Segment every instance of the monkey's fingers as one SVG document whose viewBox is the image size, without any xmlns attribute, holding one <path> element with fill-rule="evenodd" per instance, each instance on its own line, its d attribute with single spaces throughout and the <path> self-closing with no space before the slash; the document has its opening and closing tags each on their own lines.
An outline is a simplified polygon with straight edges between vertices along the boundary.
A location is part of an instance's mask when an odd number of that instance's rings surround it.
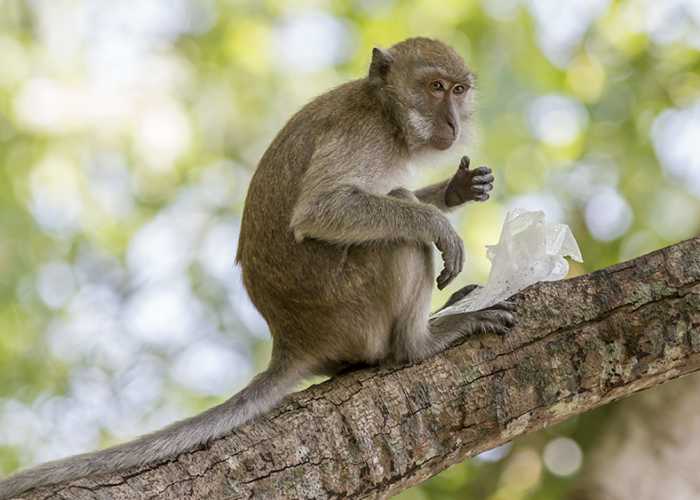
<svg viewBox="0 0 700 500">
<path fill-rule="evenodd" d="M 473 193 L 472 198 L 476 201 L 482 202 L 488 200 L 489 196 L 487 193 L 493 189 L 493 185 L 491 183 L 494 179 L 492 175 L 486 175 L 484 176 L 477 176 L 472 179 L 473 184 L 471 188 Z"/>
<path fill-rule="evenodd" d="M 481 175 L 485 175 L 493 173 L 492 172 L 492 168 L 486 166 L 482 166 L 473 170 L 474 174 L 479 176 Z"/>
<path fill-rule="evenodd" d="M 459 256 L 454 258 L 450 264 L 446 262 L 443 270 L 437 280 L 438 288 L 441 290 L 445 288 L 448 285 L 462 272 L 464 259 L 461 252 Z"/>
<path fill-rule="evenodd" d="M 487 193 L 493 189 L 493 185 L 489 183 L 484 184 L 477 184 L 473 185 L 471 189 L 473 193 L 472 197 L 475 201 L 482 202 L 486 201 L 491 197 Z"/>
<path fill-rule="evenodd" d="M 460 244 L 457 246 L 456 251 L 448 253 L 446 252 L 442 255 L 444 263 L 443 269 L 437 279 L 437 284 L 439 289 L 442 290 L 454 280 L 454 278 L 460 274 L 463 268 L 464 260 L 464 250 L 460 240 Z"/>
<path fill-rule="evenodd" d="M 477 184 L 471 187 L 472 191 L 476 192 L 477 193 L 484 193 L 492 190 L 494 185 L 490 184 Z"/>
<path fill-rule="evenodd" d="M 501 324 L 509 328 L 513 327 L 518 325 L 518 321 L 512 313 L 517 309 L 517 303 L 510 301 L 501 301 L 485 309 L 485 311 L 493 311 L 499 314 L 499 320 Z"/>
<path fill-rule="evenodd" d="M 438 289 L 442 290 L 452 282 L 457 275 L 454 271 L 449 269 L 445 267 L 437 279 L 437 283 Z"/>
<path fill-rule="evenodd" d="M 494 176 L 492 175 L 479 175 L 481 176 L 477 176 L 473 177 L 472 182 L 474 184 L 486 184 L 493 183 L 494 181 Z"/>
<path fill-rule="evenodd" d="M 467 156 L 463 156 L 460 162 L 459 169 L 464 170 L 468 170 L 470 165 L 470 158 Z"/>
<path fill-rule="evenodd" d="M 480 326 L 485 333 L 495 332 L 493 333 L 505 334 L 509 332 L 511 327 L 515 326 L 518 323 L 510 312 L 502 310 L 493 310 L 488 309 L 484 310 L 476 311 L 473 314 L 474 318 L 483 322 Z"/>
<path fill-rule="evenodd" d="M 516 302 L 508 301 L 501 301 L 485 309 L 488 310 L 500 310 L 513 311 L 517 310 L 517 306 Z"/>
<path fill-rule="evenodd" d="M 452 226 L 447 218 L 443 216 L 437 219 L 443 226 L 441 230 L 434 236 L 433 240 L 435 245 L 441 254 L 444 265 L 443 269 L 437 279 L 438 288 L 442 289 L 448 285 L 462 270 L 465 258 L 464 245 L 462 239 Z"/>
</svg>

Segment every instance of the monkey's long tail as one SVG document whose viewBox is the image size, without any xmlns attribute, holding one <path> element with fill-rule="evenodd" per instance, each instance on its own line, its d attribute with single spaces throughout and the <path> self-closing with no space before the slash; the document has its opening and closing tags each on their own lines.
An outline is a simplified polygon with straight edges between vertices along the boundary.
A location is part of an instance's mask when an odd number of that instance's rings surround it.
<svg viewBox="0 0 700 500">
<path fill-rule="evenodd" d="M 262 415 L 271 409 L 289 393 L 297 382 L 305 375 L 297 370 L 286 370 L 278 364 L 269 368 L 255 377 L 248 386 L 223 403 L 193 417 L 173 424 L 157 432 L 143 436 L 133 441 L 100 451 L 75 456 L 41 465 L 15 473 L 0 481 L 0 500 L 11 498 L 31 488 L 59 483 L 68 480 L 110 473 L 145 464 L 192 449 L 202 444 L 225 435 L 234 429 Z"/>
</svg>

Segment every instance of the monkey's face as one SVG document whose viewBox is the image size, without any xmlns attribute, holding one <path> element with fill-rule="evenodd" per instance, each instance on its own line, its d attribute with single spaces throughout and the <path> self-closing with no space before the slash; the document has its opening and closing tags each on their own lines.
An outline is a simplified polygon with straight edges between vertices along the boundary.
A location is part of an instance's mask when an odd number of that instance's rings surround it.
<svg viewBox="0 0 700 500">
<path fill-rule="evenodd" d="M 471 122 L 474 104 L 473 90 L 474 76 L 462 58 L 450 47 L 439 41 L 421 38 L 415 38 L 401 42 L 387 51 L 375 49 L 370 70 L 370 79 L 377 86 L 380 99 L 391 112 L 403 130 L 408 146 L 413 150 L 446 151 L 456 143 L 466 143 L 470 135 Z"/>
<path fill-rule="evenodd" d="M 410 145 L 415 149 L 447 151 L 456 143 L 466 142 L 464 130 L 470 126 L 473 104 L 472 88 L 473 78 L 462 62 L 462 70 L 450 72 L 440 66 L 433 64 L 425 65 L 407 73 L 402 79 L 394 82 L 394 88 L 401 89 L 395 94 L 401 102 L 399 107 L 406 115 L 407 135 Z"/>
<path fill-rule="evenodd" d="M 429 145 L 439 150 L 449 149 L 460 137 L 460 117 L 465 98 L 469 88 L 469 83 L 457 81 L 450 78 L 442 76 L 434 79 L 429 78 L 422 82 L 423 91 L 427 97 L 427 111 L 432 123 L 432 129 L 428 141 Z"/>
</svg>

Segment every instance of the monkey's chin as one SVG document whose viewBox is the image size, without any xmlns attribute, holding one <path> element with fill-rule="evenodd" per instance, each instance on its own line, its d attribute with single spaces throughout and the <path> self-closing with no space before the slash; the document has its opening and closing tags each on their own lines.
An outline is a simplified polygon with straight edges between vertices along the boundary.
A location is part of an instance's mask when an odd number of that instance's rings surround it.
<svg viewBox="0 0 700 500">
<path fill-rule="evenodd" d="M 453 145 L 455 141 L 450 139 L 446 139 L 435 135 L 431 137 L 429 142 L 432 147 L 439 150 L 444 151 L 448 149 Z"/>
</svg>

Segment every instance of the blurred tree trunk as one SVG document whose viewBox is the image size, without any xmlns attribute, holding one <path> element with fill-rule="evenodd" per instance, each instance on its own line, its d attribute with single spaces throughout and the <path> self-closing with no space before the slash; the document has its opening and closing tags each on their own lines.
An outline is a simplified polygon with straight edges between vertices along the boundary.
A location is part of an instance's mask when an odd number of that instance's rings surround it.
<svg viewBox="0 0 700 500">
<path fill-rule="evenodd" d="M 590 455 L 583 470 L 569 496 L 569 500 L 655 500 L 659 499 L 690 500 L 700 499 L 700 374 L 696 373 L 687 377 L 633 396 L 621 403 L 599 436 L 599 442 Z"/>
<path fill-rule="evenodd" d="M 578 278 L 534 285 L 517 295 L 519 326 L 506 336 L 479 335 L 424 362 L 410 366 L 381 366 L 348 373 L 294 395 L 259 421 L 243 427 L 203 448 L 151 465 L 109 476 L 80 480 L 34 492 L 22 498 L 120 499 L 347 498 L 387 498 L 472 456 L 585 411 L 700 369 L 700 239 L 694 239 Z"/>
</svg>

